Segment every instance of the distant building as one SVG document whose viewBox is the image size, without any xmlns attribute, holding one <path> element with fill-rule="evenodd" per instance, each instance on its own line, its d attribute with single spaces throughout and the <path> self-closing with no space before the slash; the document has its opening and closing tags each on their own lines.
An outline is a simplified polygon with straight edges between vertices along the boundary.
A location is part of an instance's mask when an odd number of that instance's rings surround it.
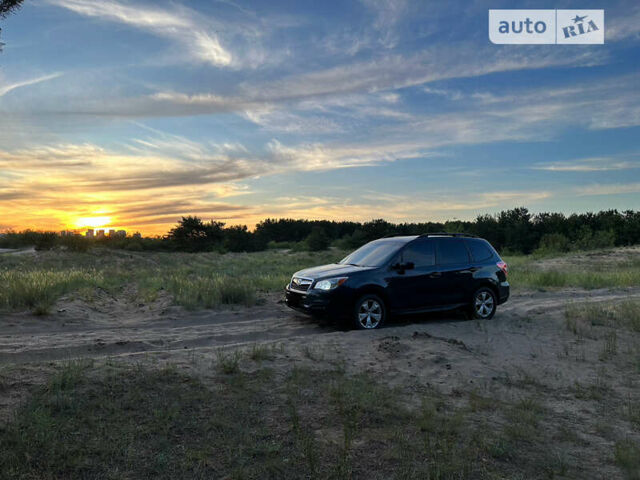
<svg viewBox="0 0 640 480">
<path fill-rule="evenodd" d="M 97 238 L 104 238 L 105 236 L 105 230 L 103 229 L 101 229 L 97 231 Z"/>
<path fill-rule="evenodd" d="M 108 234 L 110 238 L 111 237 L 115 237 L 115 233 L 116 233 L 115 229 L 110 229 Z"/>
<path fill-rule="evenodd" d="M 116 237 L 121 238 L 126 238 L 126 231 L 124 230 L 119 230 L 115 232 Z"/>
<path fill-rule="evenodd" d="M 94 238 L 94 229 L 88 229 L 86 232 L 86 237 L 89 238 Z"/>
</svg>

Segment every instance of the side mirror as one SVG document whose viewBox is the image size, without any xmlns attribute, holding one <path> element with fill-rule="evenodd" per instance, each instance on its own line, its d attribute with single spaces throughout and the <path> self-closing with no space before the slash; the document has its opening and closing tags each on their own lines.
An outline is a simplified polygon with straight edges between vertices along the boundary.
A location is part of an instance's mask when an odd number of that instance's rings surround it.
<svg viewBox="0 0 640 480">
<path fill-rule="evenodd" d="M 406 263 L 398 263 L 394 264 L 391 268 L 394 270 L 398 271 L 399 273 L 403 273 L 404 271 L 414 269 L 415 267 L 414 263 L 412 262 L 408 262 Z"/>
</svg>

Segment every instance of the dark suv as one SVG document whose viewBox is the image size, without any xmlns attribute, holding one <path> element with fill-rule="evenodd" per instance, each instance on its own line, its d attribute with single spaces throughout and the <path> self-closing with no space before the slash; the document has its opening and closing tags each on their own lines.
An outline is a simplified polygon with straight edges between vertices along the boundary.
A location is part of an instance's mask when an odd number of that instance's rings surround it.
<svg viewBox="0 0 640 480">
<path fill-rule="evenodd" d="M 350 319 L 358 329 L 371 329 L 381 327 L 390 314 L 406 314 L 464 307 L 472 318 L 489 319 L 494 315 L 497 306 L 509 298 L 509 284 L 507 280 L 507 266 L 492 246 L 486 240 L 463 234 L 436 233 L 416 236 L 403 236 L 387 237 L 367 243 L 337 263 L 305 269 L 295 273 L 285 290 L 286 304 L 291 308 L 310 314 L 328 315 L 332 318 Z"/>
</svg>

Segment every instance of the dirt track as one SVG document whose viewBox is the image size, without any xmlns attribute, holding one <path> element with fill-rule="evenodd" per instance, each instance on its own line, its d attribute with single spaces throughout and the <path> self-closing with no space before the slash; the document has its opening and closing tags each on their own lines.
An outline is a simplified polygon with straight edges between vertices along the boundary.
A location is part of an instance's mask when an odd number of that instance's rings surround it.
<svg viewBox="0 0 640 480">
<path fill-rule="evenodd" d="M 90 306 L 78 300 L 61 300 L 51 316 L 37 317 L 27 313 L 0 316 L 0 385 L 6 393 L 0 398 L 0 419 L 9 417 L 18 405 L 25 401 L 32 386 L 42 384 L 52 370 L 51 361 L 83 357 L 128 363 L 167 362 L 206 379 L 215 375 L 216 354 L 221 349 L 249 348 L 255 343 L 273 343 L 281 346 L 271 364 L 275 371 L 286 372 L 293 365 L 343 365 L 349 372 L 368 372 L 387 385 L 404 392 L 403 399 L 413 408 L 420 409 L 421 392 L 433 388 L 446 395 L 451 403 L 464 403 L 468 395 L 477 394 L 496 402 L 514 402 L 521 398 L 539 398 L 546 413 L 542 429 L 573 432 L 574 440 L 561 448 L 566 461 L 576 470 L 576 478 L 623 478 L 611 460 L 614 436 L 635 438 L 637 434 L 623 414 L 631 399 L 640 396 L 635 356 L 638 346 L 638 334 L 624 329 L 617 332 L 617 354 L 603 359 L 602 352 L 614 327 L 585 324 L 586 331 L 578 335 L 567 328 L 564 314 L 567 303 L 602 302 L 612 304 L 631 298 L 640 298 L 640 288 L 623 289 L 534 291 L 516 292 L 491 321 L 470 321 L 456 314 L 425 315 L 399 319 L 376 331 L 348 331 L 293 313 L 273 294 L 258 307 L 192 312 L 171 305 L 167 297 L 145 306 L 133 290 L 119 299 L 99 291 Z M 479 414 L 491 424 L 502 425 L 491 411 Z M 596 392 L 598 396 L 589 397 L 583 392 Z"/>
<path fill-rule="evenodd" d="M 44 317 L 25 314 L 5 315 L 0 320 L 0 363 L 21 363 L 47 361 L 81 357 L 98 357 L 216 347 L 302 338 L 307 342 L 324 335 L 347 337 L 357 342 L 416 332 L 458 340 L 499 360 L 506 359 L 513 363 L 517 358 L 558 348 L 563 336 L 558 334 L 557 320 L 567 302 L 618 300 L 630 297 L 640 297 L 640 288 L 617 290 L 567 290 L 552 292 L 532 291 L 513 295 L 509 302 L 500 307 L 494 319 L 488 322 L 467 321 L 457 314 L 424 315 L 397 319 L 378 332 L 346 332 L 334 325 L 320 323 L 290 310 L 280 302 L 278 295 L 269 296 L 261 306 L 247 308 L 239 307 L 225 310 L 190 312 L 170 305 L 170 301 L 161 299 L 149 306 L 138 302 L 134 291 L 124 298 L 114 298 L 103 292 L 91 308 L 79 301 L 60 301 L 54 314 Z"/>
</svg>

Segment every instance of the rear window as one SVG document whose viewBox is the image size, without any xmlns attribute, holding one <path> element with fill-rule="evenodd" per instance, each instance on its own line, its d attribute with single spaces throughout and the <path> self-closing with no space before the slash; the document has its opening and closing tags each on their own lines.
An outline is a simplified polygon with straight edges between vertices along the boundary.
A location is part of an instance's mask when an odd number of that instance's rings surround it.
<svg viewBox="0 0 640 480">
<path fill-rule="evenodd" d="M 482 240 L 466 240 L 468 246 L 474 261 L 481 261 L 491 259 L 494 255 L 493 251 L 486 241 Z"/>
<path fill-rule="evenodd" d="M 464 242 L 460 239 L 446 238 L 448 239 L 438 239 L 438 263 L 442 265 L 453 264 L 461 264 L 469 262 L 469 257 L 467 249 L 464 244 Z"/>
</svg>

